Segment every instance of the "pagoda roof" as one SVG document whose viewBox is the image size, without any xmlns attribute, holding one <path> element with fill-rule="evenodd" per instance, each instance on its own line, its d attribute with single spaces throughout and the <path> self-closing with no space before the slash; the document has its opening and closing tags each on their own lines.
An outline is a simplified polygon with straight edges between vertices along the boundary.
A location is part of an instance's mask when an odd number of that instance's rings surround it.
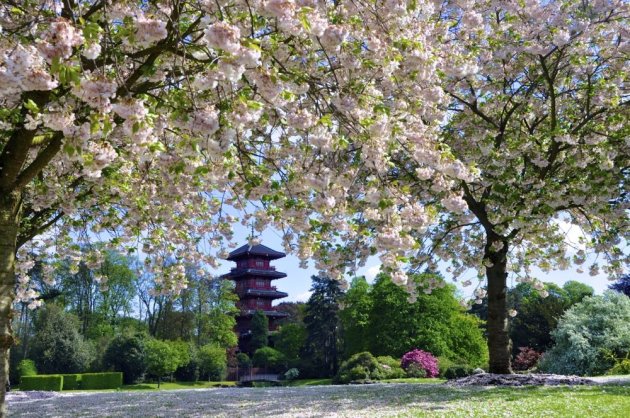
<svg viewBox="0 0 630 418">
<path fill-rule="evenodd" d="M 242 246 L 231 252 L 227 258 L 227 260 L 234 261 L 243 258 L 251 256 L 258 256 L 272 260 L 282 258 L 287 255 L 283 252 L 279 252 L 261 244 L 250 246 L 248 243 Z"/>
<path fill-rule="evenodd" d="M 242 277 L 251 276 L 263 276 L 269 277 L 273 279 L 277 279 L 286 277 L 288 275 L 285 273 L 276 271 L 276 270 L 257 269 L 253 268 L 232 268 L 230 272 L 221 276 L 229 279 L 234 279 Z"/>
</svg>

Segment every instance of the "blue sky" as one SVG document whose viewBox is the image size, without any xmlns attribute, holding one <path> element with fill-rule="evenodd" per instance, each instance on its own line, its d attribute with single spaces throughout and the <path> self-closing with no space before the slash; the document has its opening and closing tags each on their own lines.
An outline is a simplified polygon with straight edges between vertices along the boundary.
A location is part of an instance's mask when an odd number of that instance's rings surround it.
<svg viewBox="0 0 630 418">
<path fill-rule="evenodd" d="M 277 300 L 276 304 L 283 301 L 306 301 L 310 294 L 311 276 L 318 273 L 311 265 L 306 269 L 299 268 L 299 259 L 294 255 L 289 254 L 284 258 L 272 262 L 278 271 L 287 273 L 287 277 L 279 280 L 275 280 L 274 284 L 280 290 L 289 293 L 288 298 Z M 594 288 L 596 293 L 601 294 L 611 283 L 604 274 L 594 277 L 589 276 L 587 268 L 584 273 L 578 273 L 573 269 L 562 271 L 552 271 L 547 273 L 534 269 L 532 276 L 545 282 L 551 282 L 561 285 L 567 281 L 574 280 L 587 284 Z M 280 233 L 272 229 L 268 229 L 261 234 L 262 244 L 279 251 L 283 251 Z M 380 264 L 378 257 L 371 257 L 364 268 L 359 269 L 358 275 L 364 275 L 371 282 L 378 273 Z M 250 230 L 240 225 L 235 225 L 235 240 L 239 246 L 246 243 Z M 217 274 L 227 273 L 235 264 L 228 261 L 222 261 L 221 267 L 217 270 Z M 463 288 L 458 285 L 464 297 L 470 297 L 474 289 L 473 286 Z M 516 284 L 513 280 L 508 279 L 509 287 Z M 569 240 L 575 232 L 568 231 L 567 235 Z M 448 274 L 443 271 L 444 277 L 449 278 Z"/>
</svg>

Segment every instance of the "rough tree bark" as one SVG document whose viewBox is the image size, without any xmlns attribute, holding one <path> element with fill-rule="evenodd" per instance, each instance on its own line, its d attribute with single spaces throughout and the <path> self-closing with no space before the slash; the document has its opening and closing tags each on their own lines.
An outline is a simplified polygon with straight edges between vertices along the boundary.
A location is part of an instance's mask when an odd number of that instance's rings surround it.
<svg viewBox="0 0 630 418">
<path fill-rule="evenodd" d="M 507 264 L 508 242 L 488 239 L 484 254 L 484 258 L 492 263 L 486 270 L 488 289 L 488 317 L 487 322 L 489 357 L 489 373 L 508 374 L 512 373 L 510 355 L 510 343 L 508 329 L 507 294 Z M 495 241 L 504 245 L 499 249 L 492 245 Z"/>
<path fill-rule="evenodd" d="M 7 413 L 5 401 L 6 385 L 9 375 L 9 351 L 14 341 L 11 326 L 13 314 L 12 304 L 14 299 L 15 277 L 15 257 L 19 224 L 20 204 L 21 200 L 18 193 L 0 193 L 0 417 L 5 417 Z"/>
</svg>

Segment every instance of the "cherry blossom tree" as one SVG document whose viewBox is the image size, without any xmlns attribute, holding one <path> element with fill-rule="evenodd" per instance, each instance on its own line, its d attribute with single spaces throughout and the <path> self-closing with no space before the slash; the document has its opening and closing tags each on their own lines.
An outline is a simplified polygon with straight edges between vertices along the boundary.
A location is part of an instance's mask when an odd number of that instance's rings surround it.
<svg viewBox="0 0 630 418">
<path fill-rule="evenodd" d="M 429 281 L 418 288 L 407 279 L 406 269 L 437 268 L 440 260 L 450 263 L 449 273 L 468 287 L 477 279 L 464 276 L 472 269 L 478 273 L 479 283 L 473 294 L 479 302 L 487 293 L 489 306 L 488 329 L 491 372 L 510 373 L 508 317 L 518 313 L 506 310 L 507 276 L 530 283 L 544 296 L 544 284 L 531 276 L 534 265 L 545 271 L 584 264 L 592 252 L 600 255 L 588 268 L 591 274 L 619 275 L 627 263 L 629 154 L 627 65 L 628 43 L 628 3 L 623 1 L 565 1 L 450 1 L 435 3 L 433 26 L 443 31 L 432 33 L 444 47 L 431 49 L 428 57 L 424 55 L 433 43 L 399 39 L 392 47 L 408 52 L 406 58 L 390 64 L 399 72 L 378 74 L 392 82 L 375 86 L 372 79 L 362 81 L 361 88 L 372 90 L 376 112 L 371 114 L 356 106 L 362 101 L 349 94 L 335 105 L 346 119 L 358 119 L 366 131 L 352 131 L 335 119 L 337 137 L 348 141 L 341 151 L 312 131 L 293 139 L 303 144 L 302 152 L 280 171 L 285 180 L 280 193 L 268 193 L 262 196 L 275 225 L 286 230 L 287 250 L 292 242 L 298 242 L 298 255 L 305 261 L 314 257 L 318 266 L 333 275 L 347 268 L 353 258 L 360 264 L 371 254 L 380 254 L 384 268 L 391 271 L 393 280 L 408 287 L 412 300 L 418 291 L 429 292 L 440 283 Z M 440 83 L 439 88 L 423 81 L 427 61 L 437 66 L 429 70 Z M 342 77 L 356 69 L 341 58 L 335 73 Z M 572 244 L 566 238 L 568 227 L 578 230 L 582 242 Z M 366 41 L 367 51 L 378 51 L 378 47 Z M 386 22 L 390 14 L 384 10 L 381 19 Z"/>
<path fill-rule="evenodd" d="M 5 1 L 0 6 L 0 281 L 0 381 L 6 380 L 9 349 L 13 343 L 10 321 L 14 300 L 36 307 L 41 303 L 36 291 L 30 287 L 28 273 L 38 258 L 47 276 L 56 257 L 72 258 L 76 269 L 81 259 L 92 269 L 104 261 L 102 252 L 112 247 L 143 252 L 144 272 L 155 277 L 155 293 L 176 293 L 186 287 L 184 266 L 194 261 L 213 268 L 229 248 L 234 221 L 254 222 L 260 230 L 284 210 L 288 225 L 309 226 L 310 210 L 347 214 L 345 196 L 328 195 L 332 174 L 323 164 L 337 161 L 339 171 L 349 167 L 341 186 L 364 175 L 352 166 L 360 147 L 379 171 L 387 143 L 383 142 L 390 124 L 432 138 L 426 121 L 441 120 L 438 105 L 443 95 L 434 74 L 440 60 L 431 43 L 446 27 L 432 3 L 379 2 L 375 3 L 299 0 L 141 1 L 73 0 Z M 297 240 L 288 232 L 287 245 L 297 242 L 301 256 L 306 258 L 322 235 Z M 280 193 L 282 183 L 296 183 L 302 179 L 301 191 Z M 252 213 L 249 202 L 259 200 L 268 206 Z M 404 93 L 427 91 L 424 100 Z M 89 246 L 95 240 L 109 243 L 104 247 Z M 4 385 L 0 385 L 0 404 L 4 405 Z M 108 277 L 97 277 L 105 290 Z M 246 212 L 242 219 L 235 218 L 238 211 Z M 319 266 L 334 265 L 327 258 Z"/>
</svg>

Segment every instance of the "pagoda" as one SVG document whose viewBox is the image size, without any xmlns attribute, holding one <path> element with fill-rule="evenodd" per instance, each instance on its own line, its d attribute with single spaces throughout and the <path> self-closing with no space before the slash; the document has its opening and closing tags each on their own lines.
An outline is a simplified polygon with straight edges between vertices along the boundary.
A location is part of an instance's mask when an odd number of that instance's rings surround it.
<svg viewBox="0 0 630 418">
<path fill-rule="evenodd" d="M 235 281 L 235 291 L 239 298 L 236 306 L 241 310 L 237 317 L 236 332 L 239 338 L 240 346 L 251 334 L 251 321 L 253 314 L 257 311 L 262 311 L 269 320 L 269 331 L 275 331 L 278 319 L 288 316 L 288 314 L 277 310 L 272 304 L 272 300 L 288 297 L 287 293 L 278 291 L 271 281 L 286 277 L 286 273 L 276 271 L 275 267 L 270 266 L 270 261 L 286 257 L 285 253 L 274 250 L 260 244 L 252 246 L 246 244 L 229 253 L 227 260 L 236 262 L 236 267 L 222 277 Z"/>
</svg>

